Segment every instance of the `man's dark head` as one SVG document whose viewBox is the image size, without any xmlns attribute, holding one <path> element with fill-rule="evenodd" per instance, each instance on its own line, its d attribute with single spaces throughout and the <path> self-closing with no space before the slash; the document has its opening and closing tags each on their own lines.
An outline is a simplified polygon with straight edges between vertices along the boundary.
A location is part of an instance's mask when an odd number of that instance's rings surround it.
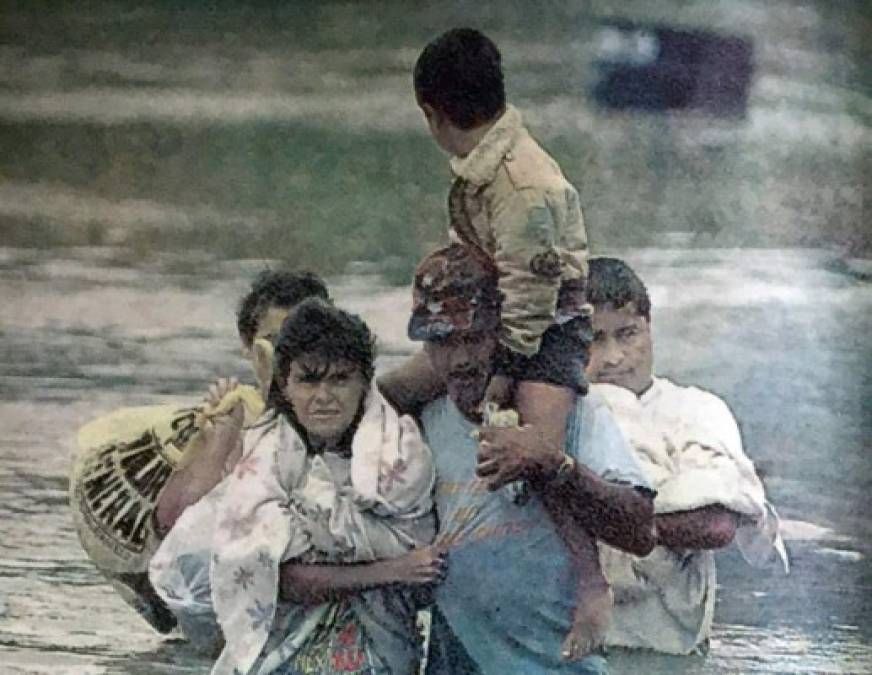
<svg viewBox="0 0 872 675">
<path fill-rule="evenodd" d="M 255 279 L 249 291 L 241 300 L 237 314 L 237 327 L 246 357 L 250 359 L 258 383 L 265 395 L 272 375 L 273 353 L 272 344 L 290 310 L 307 298 L 317 298 L 329 302 L 329 295 L 325 283 L 317 276 L 308 272 L 292 272 L 284 270 L 264 270 Z"/>
<path fill-rule="evenodd" d="M 314 297 L 329 301 L 329 294 L 325 283 L 316 275 L 309 272 L 293 272 L 285 270 L 271 270 L 267 269 L 258 274 L 245 296 L 241 299 L 237 313 L 237 326 L 240 338 L 246 348 L 250 348 L 256 338 L 263 337 L 272 341 L 277 334 L 288 310 L 307 298 Z M 267 317 L 272 309 L 283 310 L 274 317 Z M 269 318 L 277 319 L 270 322 Z"/>
<path fill-rule="evenodd" d="M 470 417 L 475 417 L 491 377 L 497 350 L 500 321 L 500 296 L 497 284 L 497 270 L 490 260 L 473 249 L 459 244 L 453 244 L 428 255 L 419 265 L 415 274 L 413 290 L 413 310 L 408 329 L 409 338 L 425 342 L 425 351 L 435 371 L 445 377 L 449 396 L 462 412 Z"/>
<path fill-rule="evenodd" d="M 644 283 L 626 263 L 614 258 L 596 258 L 589 261 L 589 272 L 586 291 L 588 301 L 594 308 L 592 323 L 594 336 L 590 352 L 590 360 L 586 371 L 590 382 L 609 383 L 629 389 L 637 394 L 643 393 L 651 384 L 653 372 L 653 350 L 650 328 L 651 303 Z"/>
<path fill-rule="evenodd" d="M 414 68 L 414 86 L 419 105 L 426 105 L 445 117 L 455 126 L 462 130 L 468 130 L 489 122 L 497 118 L 505 108 L 505 94 L 500 52 L 492 41 L 477 30 L 466 28 L 457 28 L 448 31 L 428 44 L 419 56 Z"/>
<path fill-rule="evenodd" d="M 615 258 L 601 257 L 589 260 L 589 274 L 586 291 L 588 300 L 595 308 L 608 307 L 619 309 L 632 303 L 636 313 L 650 321 L 651 305 L 646 286 L 632 269 L 623 261 Z"/>
</svg>

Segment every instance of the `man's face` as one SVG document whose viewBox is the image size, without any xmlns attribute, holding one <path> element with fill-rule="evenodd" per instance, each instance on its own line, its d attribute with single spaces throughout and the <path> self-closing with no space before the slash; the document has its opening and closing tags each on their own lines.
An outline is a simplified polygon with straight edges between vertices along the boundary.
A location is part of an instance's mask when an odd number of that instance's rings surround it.
<svg viewBox="0 0 872 675">
<path fill-rule="evenodd" d="M 444 340 L 425 342 L 425 351 L 435 372 L 445 377 L 449 396 L 461 412 L 468 417 L 477 419 L 480 414 L 479 407 L 484 397 L 492 372 L 493 362 L 497 347 L 497 340 L 495 332 L 469 331 L 457 331 Z"/>
<path fill-rule="evenodd" d="M 271 306 L 266 311 L 258 323 L 251 348 L 244 345 L 243 350 L 246 357 L 250 359 L 255 376 L 262 393 L 265 395 L 272 377 L 272 350 L 258 340 L 265 340 L 271 346 L 291 308 Z"/>
<path fill-rule="evenodd" d="M 594 383 L 608 383 L 627 388 L 640 396 L 650 385 L 652 380 L 653 354 L 649 321 L 638 314 L 635 304 L 631 302 L 620 308 L 609 305 L 596 307 L 593 315 L 592 322 L 594 336 L 590 351 L 590 360 L 586 371 L 588 379 Z"/>
</svg>

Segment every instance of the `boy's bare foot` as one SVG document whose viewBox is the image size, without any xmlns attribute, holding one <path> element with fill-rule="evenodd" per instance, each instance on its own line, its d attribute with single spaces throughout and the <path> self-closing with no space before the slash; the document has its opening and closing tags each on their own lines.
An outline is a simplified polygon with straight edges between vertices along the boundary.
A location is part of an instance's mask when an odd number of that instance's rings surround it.
<svg viewBox="0 0 872 675">
<path fill-rule="evenodd" d="M 575 609 L 572 628 L 563 643 L 562 652 L 563 659 L 569 661 L 577 661 L 588 655 L 604 643 L 605 637 L 611 622 L 613 599 L 613 593 L 610 586 L 604 583 L 597 583 L 591 586 L 583 584 L 577 589 L 575 600 Z"/>
</svg>

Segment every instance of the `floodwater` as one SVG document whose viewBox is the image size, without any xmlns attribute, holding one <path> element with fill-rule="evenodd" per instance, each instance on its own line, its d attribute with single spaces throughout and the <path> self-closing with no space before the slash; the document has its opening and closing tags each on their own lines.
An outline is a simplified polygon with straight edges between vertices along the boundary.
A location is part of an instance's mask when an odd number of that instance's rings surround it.
<svg viewBox="0 0 872 675">
<path fill-rule="evenodd" d="M 812 250 L 720 250 L 631 250 L 621 252 L 650 284 L 655 310 L 654 323 L 658 371 L 683 382 L 699 384 L 723 395 L 739 418 L 748 450 L 764 477 L 771 499 L 782 513 L 793 567 L 790 576 L 752 570 L 730 549 L 719 556 L 719 594 L 713 643 L 707 657 L 670 658 L 641 654 L 613 654 L 613 672 L 696 673 L 859 673 L 872 671 L 872 574 L 868 493 L 872 476 L 866 454 L 872 444 L 868 336 L 872 331 L 872 298 L 868 283 L 841 273 L 825 252 Z M 188 252 L 183 258 L 165 255 L 131 266 L 131 253 L 113 248 L 45 249 L 0 249 L 0 296 L 3 305 L 0 350 L 0 668 L 5 673 L 207 673 L 209 663 L 195 656 L 180 639 L 159 636 L 117 597 L 84 556 L 73 531 L 67 505 L 67 476 L 77 428 L 93 417 L 125 405 L 197 401 L 211 379 L 224 374 L 249 378 L 235 338 L 234 305 L 261 261 L 220 261 Z M 330 280 L 338 304 L 362 314 L 381 338 L 381 368 L 412 350 L 403 333 L 409 292 L 383 285 L 374 276 L 349 276 Z"/>
</svg>

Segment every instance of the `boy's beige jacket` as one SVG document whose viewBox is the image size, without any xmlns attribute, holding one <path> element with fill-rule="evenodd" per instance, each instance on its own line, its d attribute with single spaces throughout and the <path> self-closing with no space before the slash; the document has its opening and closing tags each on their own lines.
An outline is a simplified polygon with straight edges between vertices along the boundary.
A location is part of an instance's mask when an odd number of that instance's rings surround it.
<svg viewBox="0 0 872 675">
<path fill-rule="evenodd" d="M 495 261 L 500 273 L 499 287 L 503 294 L 501 341 L 512 350 L 528 356 L 538 351 L 542 334 L 554 323 L 558 291 L 561 281 L 586 277 L 587 239 L 577 191 L 566 179 L 557 164 L 527 132 L 518 109 L 509 107 L 468 156 L 452 158 L 450 164 L 455 177 L 449 196 L 449 233 L 452 240 L 479 247 Z"/>
</svg>

